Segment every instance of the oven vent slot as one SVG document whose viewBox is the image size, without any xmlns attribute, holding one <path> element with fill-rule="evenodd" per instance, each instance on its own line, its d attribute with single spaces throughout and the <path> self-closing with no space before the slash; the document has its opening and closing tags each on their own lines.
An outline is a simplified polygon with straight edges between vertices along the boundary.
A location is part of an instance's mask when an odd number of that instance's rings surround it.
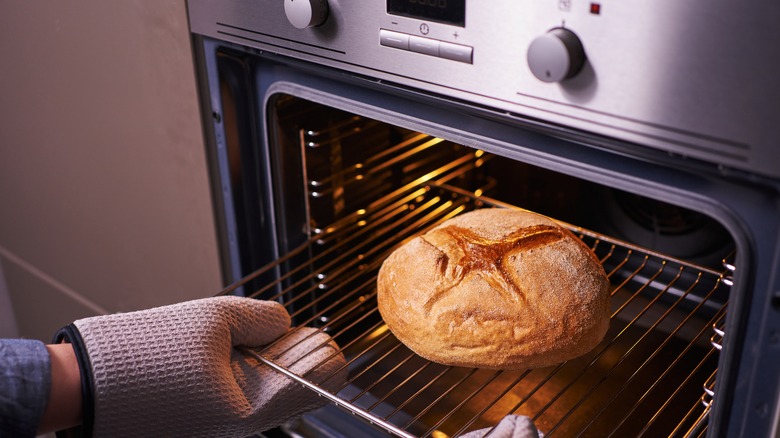
<svg viewBox="0 0 780 438">
<path fill-rule="evenodd" d="M 266 272 L 280 271 L 279 280 L 247 295 L 282 301 L 298 325 L 314 326 L 331 335 L 347 359 L 348 382 L 337 391 L 327 392 L 322 386 L 273 363 L 273 358 L 257 357 L 343 408 L 396 436 L 456 436 L 475 429 L 490 428 L 510 412 L 530 417 L 547 436 L 589 435 L 594 436 L 665 436 L 691 428 L 685 413 L 693 405 L 700 407 L 688 413 L 693 419 L 708 416 L 701 402 L 701 386 L 711 386 L 717 366 L 717 350 L 710 342 L 712 324 L 722 327 L 728 292 L 722 272 L 676 259 L 572 225 L 564 224 L 597 253 L 612 283 L 612 323 L 605 340 L 591 353 L 554 367 L 524 371 L 500 371 L 449 367 L 425 361 L 396 340 L 380 318 L 376 305 L 376 273 L 386 256 L 409 238 L 449 218 L 479 207 L 514 207 L 440 182 L 408 185 L 322 228 L 309 241 L 228 289 L 226 293 Z M 289 261 L 298 259 L 307 254 L 307 261 L 289 268 Z M 463 163 L 473 163 L 473 156 Z"/>
</svg>

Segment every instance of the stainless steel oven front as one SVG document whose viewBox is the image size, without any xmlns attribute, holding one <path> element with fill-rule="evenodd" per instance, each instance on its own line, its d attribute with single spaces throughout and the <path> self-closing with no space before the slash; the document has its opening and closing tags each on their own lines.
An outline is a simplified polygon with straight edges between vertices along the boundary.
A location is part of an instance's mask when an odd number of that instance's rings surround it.
<svg viewBox="0 0 780 438">
<path fill-rule="evenodd" d="M 510 412 L 529 416 L 545 434 L 555 436 L 778 436 L 780 405 L 780 158 L 777 42 L 780 38 L 780 3 L 660 0 L 653 3 L 564 0 L 542 2 L 442 0 L 188 0 L 188 7 L 199 78 L 226 285 L 229 292 L 282 301 L 299 325 L 315 326 L 333 336 L 347 359 L 348 380 L 338 391 L 328 392 L 317 383 L 279 368 L 332 403 L 283 429 L 292 435 L 331 436 L 452 436 L 488 427 Z M 555 218 L 582 238 L 600 258 L 612 283 L 612 324 L 605 340 L 590 354 L 555 367 L 515 372 L 446 367 L 422 360 L 393 338 L 376 310 L 375 274 L 385 256 L 409 237 L 462 212 L 481 207 L 526 208 Z"/>
</svg>

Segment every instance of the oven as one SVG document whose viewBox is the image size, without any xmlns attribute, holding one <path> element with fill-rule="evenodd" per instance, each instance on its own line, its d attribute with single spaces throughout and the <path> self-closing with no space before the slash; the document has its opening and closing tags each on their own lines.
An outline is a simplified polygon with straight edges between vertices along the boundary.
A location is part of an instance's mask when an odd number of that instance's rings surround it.
<svg viewBox="0 0 780 438">
<path fill-rule="evenodd" d="M 276 431 L 291 436 L 454 436 L 494 426 L 507 414 L 527 415 L 546 436 L 778 436 L 780 409 L 780 257 L 780 87 L 780 62 L 774 55 L 780 31 L 771 18 L 780 16 L 780 5 L 664 0 L 651 3 L 565 0 L 542 2 L 442 0 L 189 0 L 188 9 L 202 104 L 226 292 L 281 301 L 297 325 L 314 327 L 334 338 L 346 360 L 347 381 L 336 386 L 293 373 L 266 355 L 260 360 L 322 396 L 329 403 Z M 376 273 L 386 256 L 414 236 L 454 216 L 478 208 L 521 208 L 547 215 L 575 232 L 598 256 L 611 282 L 611 324 L 605 339 L 589 354 L 552 367 L 517 372 L 442 366 L 419 358 L 393 337 L 376 309 Z"/>
</svg>

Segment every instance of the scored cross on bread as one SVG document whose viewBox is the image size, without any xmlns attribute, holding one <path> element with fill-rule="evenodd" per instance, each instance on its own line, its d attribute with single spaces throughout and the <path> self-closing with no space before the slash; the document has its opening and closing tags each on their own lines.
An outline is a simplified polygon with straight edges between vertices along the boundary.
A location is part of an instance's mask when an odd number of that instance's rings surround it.
<svg viewBox="0 0 780 438">
<path fill-rule="evenodd" d="M 429 308 L 443 295 L 462 282 L 466 275 L 476 271 L 496 290 L 513 300 L 526 301 L 525 294 L 508 274 L 507 258 L 516 256 L 511 254 L 513 249 L 522 248 L 527 251 L 534 247 L 546 245 L 565 237 L 562 228 L 543 224 L 520 228 L 502 239 L 487 239 L 464 227 L 450 226 L 435 229 L 420 237 L 443 251 L 436 264 L 442 273 L 441 286 L 424 305 Z"/>
</svg>

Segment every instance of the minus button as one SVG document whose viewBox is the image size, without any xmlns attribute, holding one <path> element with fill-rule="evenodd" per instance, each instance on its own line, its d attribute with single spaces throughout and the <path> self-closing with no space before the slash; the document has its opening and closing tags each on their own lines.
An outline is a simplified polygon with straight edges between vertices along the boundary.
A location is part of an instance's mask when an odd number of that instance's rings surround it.
<svg viewBox="0 0 780 438">
<path fill-rule="evenodd" d="M 380 29 L 380 45 L 405 50 L 410 50 L 409 43 L 409 35 L 403 33 Z"/>
</svg>

